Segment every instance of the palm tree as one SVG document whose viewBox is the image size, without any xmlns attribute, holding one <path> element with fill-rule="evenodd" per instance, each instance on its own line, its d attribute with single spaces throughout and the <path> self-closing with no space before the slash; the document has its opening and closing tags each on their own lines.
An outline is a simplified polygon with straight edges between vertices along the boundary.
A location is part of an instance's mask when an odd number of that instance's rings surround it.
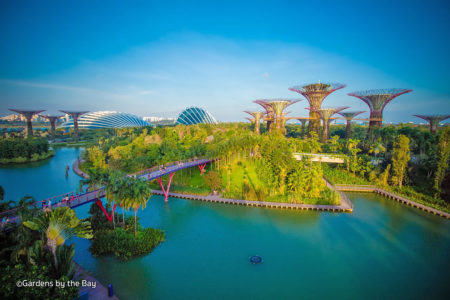
<svg viewBox="0 0 450 300">
<path fill-rule="evenodd" d="M 80 221 L 73 210 L 68 207 L 58 207 L 58 208 L 40 213 L 40 214 L 29 221 L 25 221 L 23 225 L 33 230 L 40 231 L 46 240 L 46 247 L 52 254 L 54 261 L 55 268 L 58 269 L 57 251 L 57 247 L 63 245 L 66 240 L 75 236 L 89 239 L 93 237 L 91 227 L 89 221 Z"/>
<path fill-rule="evenodd" d="M 79 187 L 81 191 L 85 185 L 86 187 L 87 185 L 87 191 L 91 191 L 95 190 L 99 188 L 103 182 L 105 177 L 105 171 L 99 168 L 90 168 L 86 171 L 89 177 L 84 179 L 80 180 Z"/>
<path fill-rule="evenodd" d="M 141 205 L 143 210 L 145 208 L 148 201 L 152 194 L 151 189 L 149 183 L 145 179 L 137 178 L 129 178 L 130 182 L 128 193 L 129 198 L 128 199 L 130 207 L 132 207 L 134 211 L 135 219 L 135 231 L 134 233 L 136 238 L 137 230 L 137 211 Z"/>
<path fill-rule="evenodd" d="M 104 178 L 105 192 L 105 196 L 108 203 L 113 207 L 113 203 L 118 203 L 119 201 L 119 193 L 122 187 L 122 182 L 124 177 L 125 177 L 123 173 L 119 171 L 115 170 L 107 174 Z M 114 207 L 112 212 L 113 222 L 113 226 L 115 230 L 115 216 Z"/>
</svg>

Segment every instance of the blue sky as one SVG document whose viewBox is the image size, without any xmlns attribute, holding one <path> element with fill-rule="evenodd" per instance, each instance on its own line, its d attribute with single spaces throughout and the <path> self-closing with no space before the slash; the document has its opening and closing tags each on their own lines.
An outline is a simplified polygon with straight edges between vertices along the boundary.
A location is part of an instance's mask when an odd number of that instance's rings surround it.
<svg viewBox="0 0 450 300">
<path fill-rule="evenodd" d="M 220 121 L 245 120 L 242 111 L 260 109 L 251 100 L 265 98 L 303 98 L 287 89 L 293 85 L 320 81 L 343 82 L 348 86 L 329 96 L 322 106 L 349 106 L 353 109 L 368 110 L 363 102 L 345 94 L 358 90 L 395 87 L 414 89 L 412 93 L 401 96 L 390 103 L 385 110 L 385 121 L 420 121 L 411 114 L 450 113 L 450 2 L 445 1 L 152 1 L 20 1 L 4 0 L 0 5 L 0 115 L 9 114 L 8 108 L 46 109 L 53 114 L 59 109 L 102 110 L 116 110 L 144 116 L 176 116 L 185 106 L 196 105 L 206 108 Z M 288 109 L 292 115 L 306 115 L 307 101 L 303 100 Z"/>
</svg>

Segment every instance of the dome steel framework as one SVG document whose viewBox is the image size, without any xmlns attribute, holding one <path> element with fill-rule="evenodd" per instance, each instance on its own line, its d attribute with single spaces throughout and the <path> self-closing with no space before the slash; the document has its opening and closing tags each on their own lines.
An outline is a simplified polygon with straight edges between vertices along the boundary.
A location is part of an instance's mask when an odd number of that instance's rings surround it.
<svg viewBox="0 0 450 300">
<path fill-rule="evenodd" d="M 188 107 L 181 112 L 176 121 L 176 124 L 190 125 L 202 123 L 211 124 L 216 124 L 218 123 L 211 113 L 210 113 L 204 109 L 197 107 Z"/>
<path fill-rule="evenodd" d="M 143 119 L 131 114 L 124 113 L 113 111 L 99 111 L 86 114 L 78 118 L 78 127 L 82 129 L 114 128 L 135 127 L 151 126 L 151 123 L 144 121 Z M 61 125 L 62 128 L 70 128 L 74 126 L 73 119 Z"/>
</svg>

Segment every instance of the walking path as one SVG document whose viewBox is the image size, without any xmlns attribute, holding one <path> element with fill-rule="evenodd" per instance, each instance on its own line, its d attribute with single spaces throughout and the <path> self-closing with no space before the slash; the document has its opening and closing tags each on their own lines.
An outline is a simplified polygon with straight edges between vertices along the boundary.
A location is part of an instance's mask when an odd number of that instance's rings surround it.
<svg viewBox="0 0 450 300">
<path fill-rule="evenodd" d="M 79 295 L 80 297 L 87 293 L 88 295 L 88 299 L 103 300 L 119 300 L 119 298 L 115 295 L 109 298 L 108 289 L 104 286 L 96 279 L 92 276 L 78 264 L 74 261 L 75 267 L 75 273 L 74 280 L 85 280 L 88 284 L 95 285 L 95 288 L 91 286 L 81 286 L 79 289 Z"/>
<path fill-rule="evenodd" d="M 342 193 L 343 197 L 341 199 L 341 205 L 319 205 L 303 204 L 291 203 L 273 202 L 263 201 L 243 200 L 224 198 L 222 198 L 219 196 L 210 195 L 206 196 L 187 194 L 169 192 L 170 197 L 210 202 L 229 204 L 258 207 L 275 208 L 287 209 L 306 210 L 324 211 L 345 212 L 352 212 L 353 206 L 350 200 Z M 164 195 L 162 191 L 158 190 L 152 190 L 152 194 Z"/>
<path fill-rule="evenodd" d="M 373 192 L 395 200 L 405 204 L 422 210 L 445 218 L 450 220 L 450 214 L 437 209 L 433 208 L 427 206 L 413 201 L 401 196 L 395 194 L 378 187 L 369 185 L 361 185 L 339 184 L 334 185 L 338 191 L 362 192 Z"/>
</svg>

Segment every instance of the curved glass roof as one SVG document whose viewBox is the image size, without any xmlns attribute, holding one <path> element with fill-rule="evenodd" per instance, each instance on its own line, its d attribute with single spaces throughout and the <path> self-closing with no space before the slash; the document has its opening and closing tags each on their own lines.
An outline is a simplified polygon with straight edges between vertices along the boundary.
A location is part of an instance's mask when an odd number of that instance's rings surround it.
<svg viewBox="0 0 450 300">
<path fill-rule="evenodd" d="M 152 124 L 143 120 L 143 119 L 131 114 L 124 113 L 113 111 L 99 111 L 97 112 L 92 112 L 81 116 L 78 120 L 78 127 L 81 129 L 111 128 L 137 127 L 150 126 Z M 69 121 L 62 124 L 60 128 L 66 128 L 73 127 L 73 119 L 69 119 Z"/>
<path fill-rule="evenodd" d="M 178 117 L 176 123 L 177 124 L 191 125 L 196 124 L 202 123 L 213 124 L 217 124 L 217 122 L 213 116 L 207 111 L 201 108 L 197 107 L 189 107 L 182 111 Z"/>
</svg>

